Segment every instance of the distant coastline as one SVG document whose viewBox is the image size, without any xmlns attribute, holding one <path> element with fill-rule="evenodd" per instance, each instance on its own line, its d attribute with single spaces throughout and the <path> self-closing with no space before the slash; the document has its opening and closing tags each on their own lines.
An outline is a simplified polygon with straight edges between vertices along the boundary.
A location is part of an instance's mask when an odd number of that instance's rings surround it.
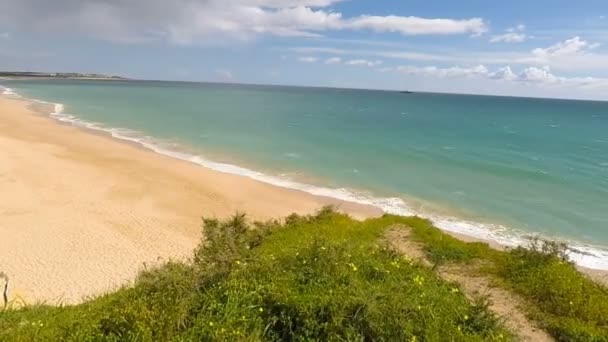
<svg viewBox="0 0 608 342">
<path fill-rule="evenodd" d="M 52 73 L 46 72 L 34 72 L 12 71 L 0 71 L 0 79 L 45 79 L 49 78 L 54 79 L 77 79 L 100 80 L 128 80 L 130 79 L 121 76 L 100 74 L 94 73 L 84 73 L 62 72 L 56 72 Z"/>
</svg>

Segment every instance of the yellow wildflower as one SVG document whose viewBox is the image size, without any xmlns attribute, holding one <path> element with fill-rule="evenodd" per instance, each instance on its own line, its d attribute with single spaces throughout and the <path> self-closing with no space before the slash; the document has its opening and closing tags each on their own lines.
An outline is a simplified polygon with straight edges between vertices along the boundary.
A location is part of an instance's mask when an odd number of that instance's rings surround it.
<svg viewBox="0 0 608 342">
<path fill-rule="evenodd" d="M 422 286 L 422 285 L 424 281 L 424 277 L 420 276 L 421 275 L 416 275 L 416 277 L 414 279 L 414 283 L 415 283 L 420 286 Z"/>
</svg>

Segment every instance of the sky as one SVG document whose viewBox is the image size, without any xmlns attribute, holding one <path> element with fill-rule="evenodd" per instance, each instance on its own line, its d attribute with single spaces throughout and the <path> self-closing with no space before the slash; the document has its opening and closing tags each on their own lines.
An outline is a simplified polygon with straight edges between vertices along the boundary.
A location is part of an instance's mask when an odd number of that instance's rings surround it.
<svg viewBox="0 0 608 342">
<path fill-rule="evenodd" d="M 362 88 L 608 100 L 608 1 L 602 0 L 522 0 L 500 1 L 474 0 L 463 1 L 399 0 L 50 0 L 0 0 L 0 70 L 79 72 L 105 73 L 143 79 L 152 79 Z"/>
</svg>

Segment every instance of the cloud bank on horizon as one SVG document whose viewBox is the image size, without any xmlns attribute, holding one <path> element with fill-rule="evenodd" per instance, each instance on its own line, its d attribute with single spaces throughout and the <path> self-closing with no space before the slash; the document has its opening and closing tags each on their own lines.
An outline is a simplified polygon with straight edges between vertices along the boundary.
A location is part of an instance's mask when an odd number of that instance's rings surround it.
<svg viewBox="0 0 608 342">
<path fill-rule="evenodd" d="M 604 48 L 608 37 L 608 4 L 596 1 L 581 1 L 575 6 L 564 0 L 553 1 L 551 6 L 517 0 L 489 8 L 443 1 L 425 5 L 415 1 L 309 0 L 54 0 L 0 0 L 0 69 L 80 71 L 107 71 L 142 78 L 152 78 L 398 89 L 601 99 L 608 99 L 608 54 Z"/>
</svg>

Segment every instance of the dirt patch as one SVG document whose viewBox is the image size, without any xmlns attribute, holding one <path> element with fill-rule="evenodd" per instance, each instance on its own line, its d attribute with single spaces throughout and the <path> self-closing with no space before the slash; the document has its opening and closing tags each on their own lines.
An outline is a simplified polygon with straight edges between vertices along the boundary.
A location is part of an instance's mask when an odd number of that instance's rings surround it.
<svg viewBox="0 0 608 342">
<path fill-rule="evenodd" d="M 451 265 L 438 267 L 438 274 L 445 279 L 459 284 L 466 296 L 470 298 L 487 298 L 489 302 L 489 308 L 497 315 L 504 320 L 506 326 L 513 331 L 524 341 L 555 341 L 550 335 L 536 326 L 533 322 L 528 319 L 521 308 L 521 299 L 516 295 L 506 290 L 492 285 L 491 281 L 485 276 L 481 275 L 475 265 Z M 385 235 L 385 241 L 398 252 L 427 266 L 432 266 L 431 262 L 427 259 L 422 244 L 413 241 L 409 227 L 402 225 L 397 225 L 388 229 Z"/>
<path fill-rule="evenodd" d="M 384 237 L 387 244 L 396 251 L 405 256 L 426 266 L 432 267 L 433 265 L 427 258 L 422 245 L 412 240 L 410 229 L 406 226 L 398 225 L 388 229 Z"/>
<path fill-rule="evenodd" d="M 490 309 L 503 319 L 508 328 L 516 332 L 523 341 L 555 341 L 552 337 L 542 330 L 529 320 L 521 309 L 521 301 L 518 296 L 506 290 L 492 285 L 491 281 L 487 277 L 475 274 L 475 271 L 466 266 L 448 266 L 439 268 L 439 274 L 445 279 L 459 284 L 462 290 L 468 297 L 475 298 L 484 297 L 488 299 L 490 304 Z"/>
</svg>

